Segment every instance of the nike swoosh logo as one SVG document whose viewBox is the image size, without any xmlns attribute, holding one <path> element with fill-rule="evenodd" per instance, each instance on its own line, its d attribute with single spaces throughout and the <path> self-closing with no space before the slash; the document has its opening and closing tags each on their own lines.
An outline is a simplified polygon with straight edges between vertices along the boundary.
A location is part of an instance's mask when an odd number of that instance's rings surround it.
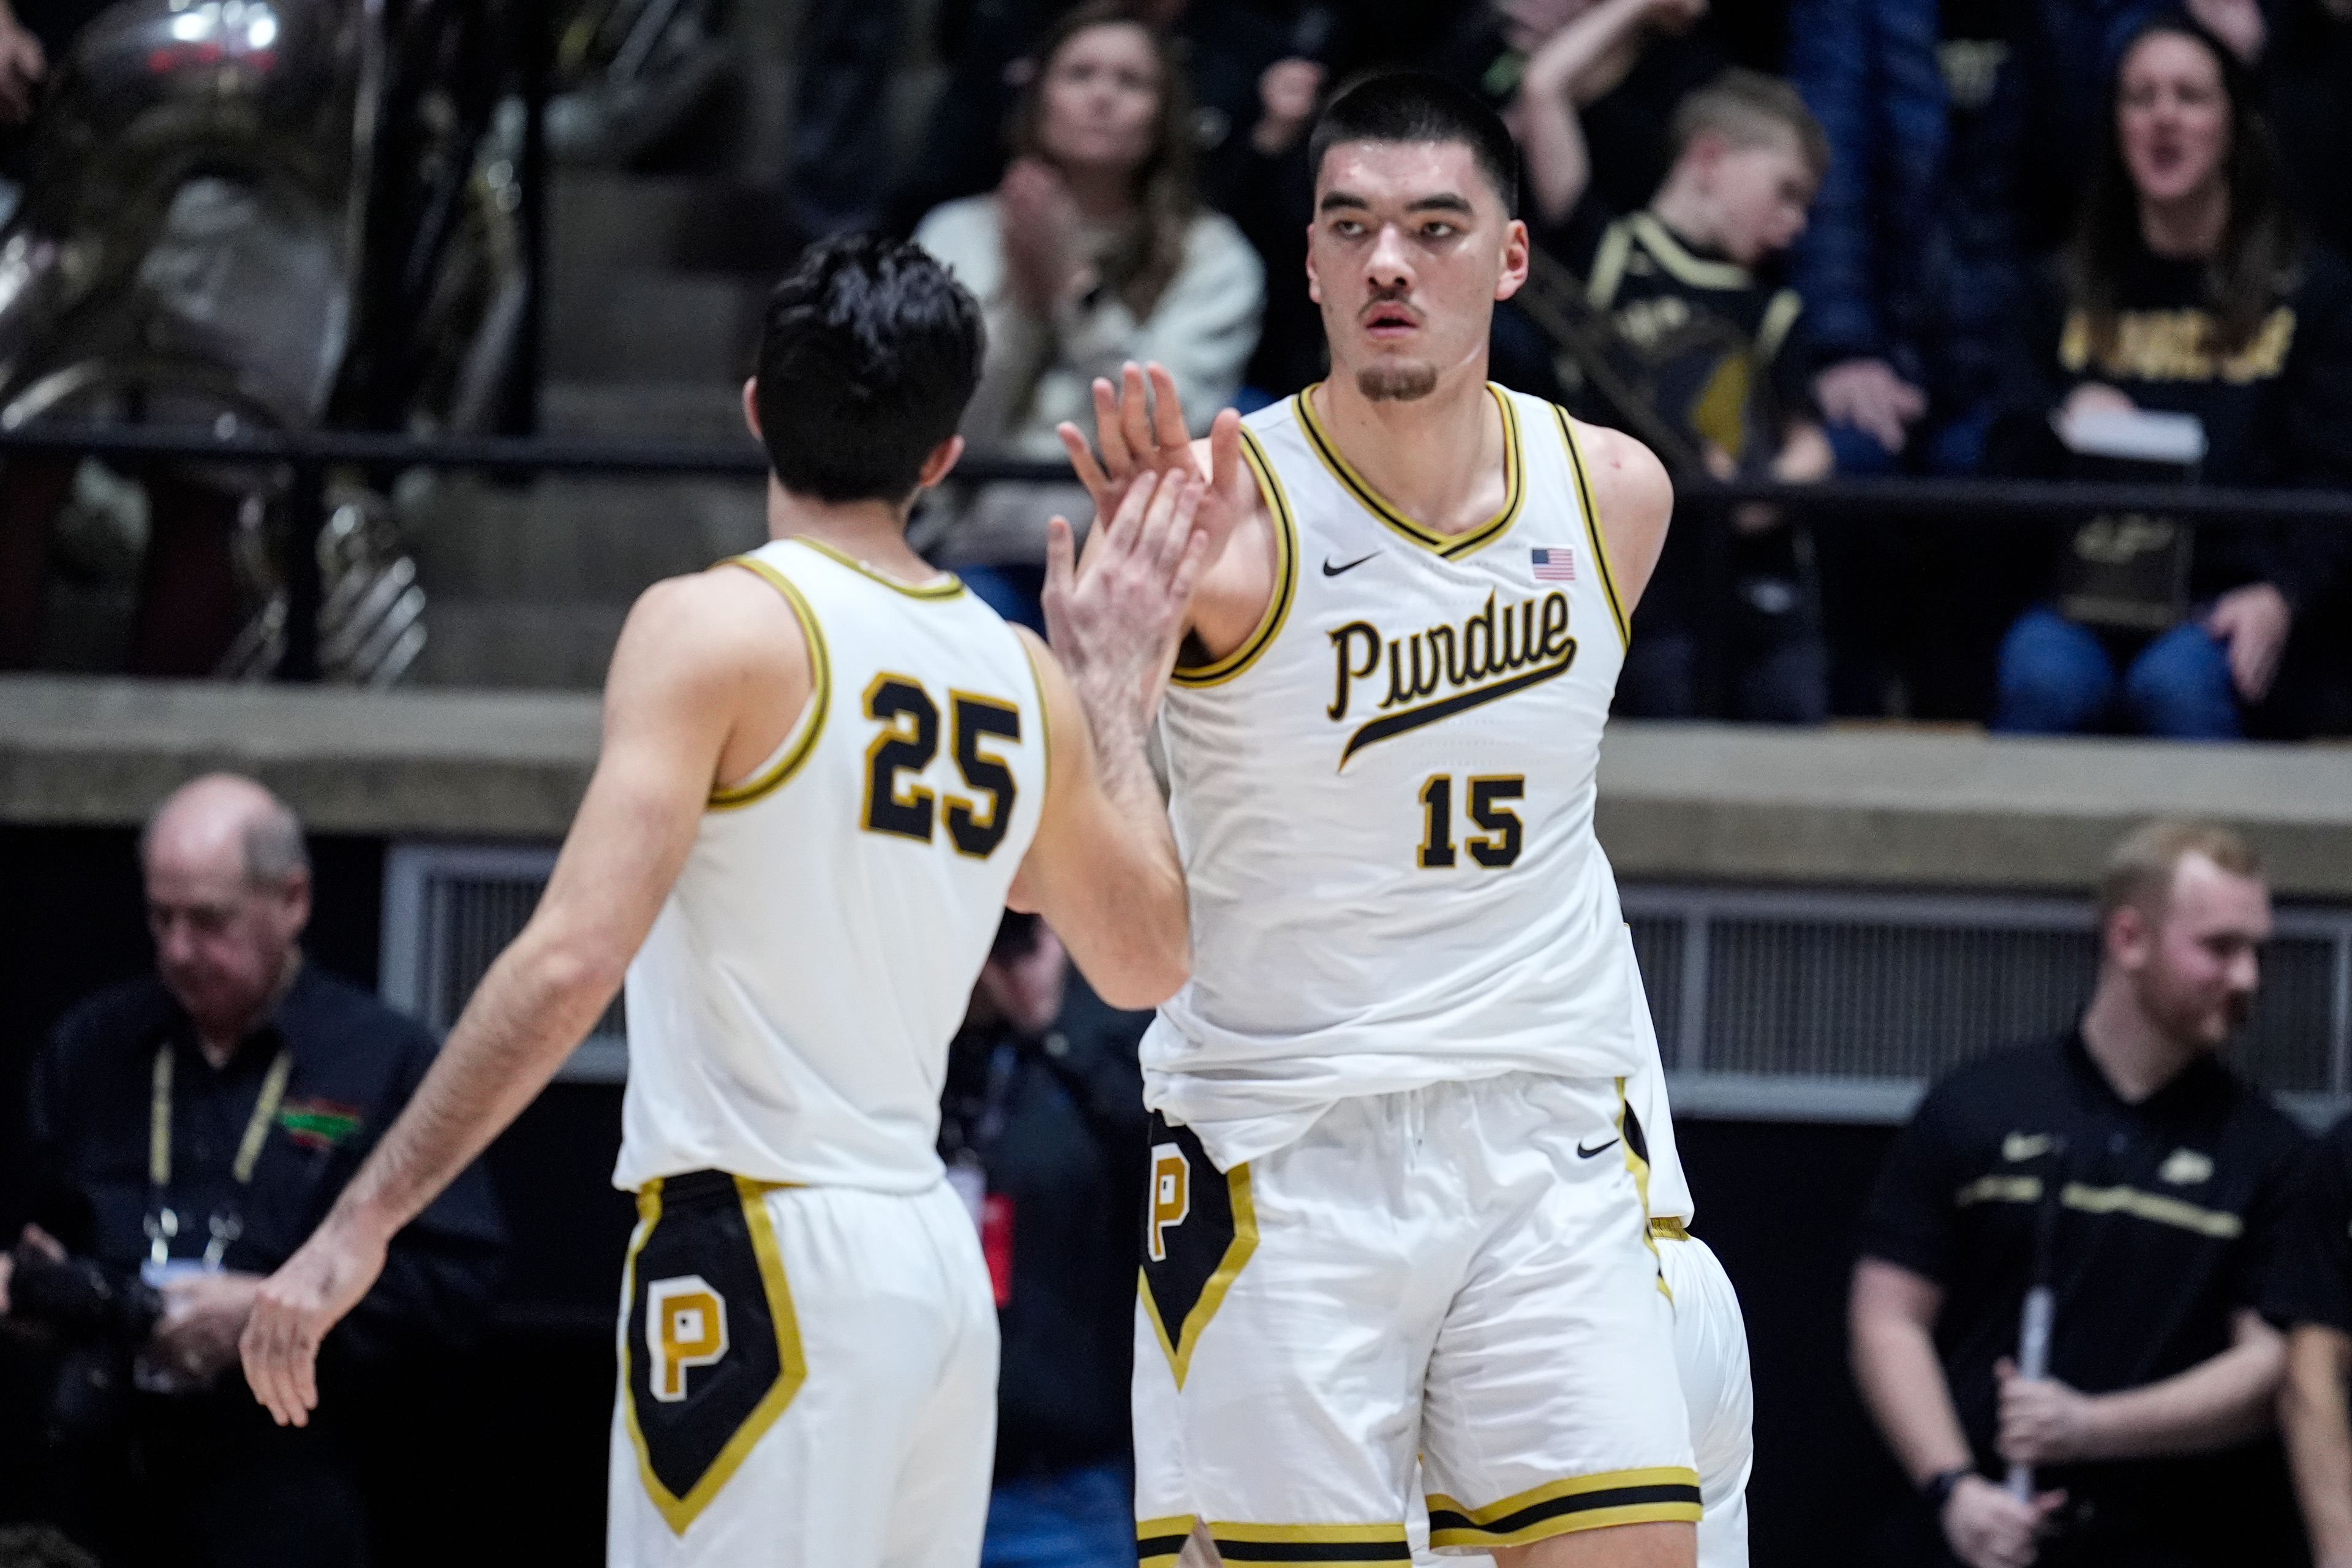
<svg viewBox="0 0 2352 1568">
<path fill-rule="evenodd" d="M 1620 1142 L 1620 1138 L 1613 1137 L 1600 1145 L 1589 1149 L 1580 1143 L 1577 1147 L 1577 1152 L 1580 1157 L 1588 1159 L 1595 1157 Z"/>
<path fill-rule="evenodd" d="M 1327 558 L 1322 564 L 1322 574 L 1328 577 L 1335 577 L 1358 567 L 1377 557 L 1380 552 L 1375 552 L 1355 561 L 1336 566 Z"/>
</svg>

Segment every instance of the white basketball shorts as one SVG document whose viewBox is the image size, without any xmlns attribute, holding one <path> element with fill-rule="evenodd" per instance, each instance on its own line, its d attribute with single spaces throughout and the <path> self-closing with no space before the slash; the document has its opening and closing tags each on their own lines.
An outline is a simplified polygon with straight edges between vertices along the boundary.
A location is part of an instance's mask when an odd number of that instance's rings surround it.
<svg viewBox="0 0 2352 1568">
<path fill-rule="evenodd" d="M 1294 1144 L 1226 1173 L 1215 1171 L 1192 1132 L 1156 1118 L 1134 1384 L 1139 1556 L 1144 1568 L 1166 1568 L 1198 1525 L 1227 1563 L 1401 1563 L 1411 1560 L 1404 1522 L 1421 1455 L 1436 1551 L 1474 1552 L 1620 1523 L 1697 1521 L 1701 1495 L 1674 1362 L 1673 1322 L 1643 1206 L 1646 1163 L 1624 1138 L 1622 1092 L 1615 1082 L 1519 1074 L 1341 1101 Z"/>
<path fill-rule="evenodd" d="M 1703 1242 L 1689 1237 L 1677 1221 L 1661 1219 L 1653 1224 L 1664 1276 L 1674 1294 L 1675 1360 L 1694 1442 L 1703 1509 L 1697 1531 L 1697 1568 L 1748 1568 L 1746 1489 L 1752 1466 L 1752 1404 L 1748 1348 L 1738 1299 L 1717 1258 Z M 1418 1510 L 1407 1526 L 1416 1562 L 1433 1562 L 1426 1515 Z M 1492 1559 L 1473 1558 L 1465 1568 Z"/>
<path fill-rule="evenodd" d="M 1705 1242 L 1663 1221 L 1656 1228 L 1663 1276 L 1674 1295 L 1675 1361 L 1689 1419 L 1704 1509 L 1698 1530 L 1697 1568 L 1747 1568 L 1748 1561 L 1746 1492 L 1753 1462 L 1752 1397 L 1748 1349 L 1741 1310 L 1732 1284 L 1716 1256 Z"/>
<path fill-rule="evenodd" d="M 913 1197 L 841 1188 L 772 1187 L 709 1171 L 647 1184 L 625 1271 L 619 1342 L 621 1377 L 611 1442 L 607 1562 L 614 1568 L 968 1568 L 978 1561 L 992 1467 L 999 1335 L 989 1277 L 967 1209 L 946 1183 Z"/>
</svg>

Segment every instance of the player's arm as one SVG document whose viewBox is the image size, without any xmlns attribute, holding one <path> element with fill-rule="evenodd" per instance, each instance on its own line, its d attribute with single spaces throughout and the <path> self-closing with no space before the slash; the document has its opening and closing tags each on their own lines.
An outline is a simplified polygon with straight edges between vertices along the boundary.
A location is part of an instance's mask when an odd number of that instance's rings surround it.
<svg viewBox="0 0 2352 1568">
<path fill-rule="evenodd" d="M 1098 994 L 1117 1007 L 1150 1008 L 1174 993 L 1190 973 L 1189 908 L 1181 868 L 1158 786 L 1146 760 L 1145 742 L 1207 549 L 1193 524 L 1203 485 L 1187 474 L 1148 475 L 1130 488 L 1108 522 L 1098 528 L 1082 571 L 1073 560 L 1070 529 L 1059 517 L 1050 524 L 1045 605 L 1056 652 L 1029 638 L 1047 712 L 1051 749 L 1046 795 L 1039 828 L 1008 896 L 1013 907 L 1044 916 Z"/>
<path fill-rule="evenodd" d="M 639 598 L 619 639 L 606 686 L 604 742 L 598 763 L 539 906 L 528 924 L 488 971 L 415 1095 L 343 1191 L 317 1232 L 262 1287 L 240 1347 L 253 1391 L 280 1424 L 302 1425 L 317 1403 L 314 1356 L 327 1331 L 361 1300 L 383 1266 L 388 1243 L 536 1096 L 612 1000 L 689 852 L 746 687 L 765 672 L 747 647 L 751 596 L 767 591 L 746 574 L 727 573 L 660 584 Z M 799 697 L 779 690 L 781 712 L 795 715 L 808 699 L 806 645 L 792 638 Z M 783 638 L 769 625 L 767 659 Z"/>
<path fill-rule="evenodd" d="M 2326 1324 L 2303 1323 L 2288 1335 L 2285 1374 L 2279 1400 L 2279 1416 L 2315 1568 L 2352 1568 L 2352 1415 L 2347 1415 L 2346 1380 L 2352 1373 L 2352 1338 Z"/>
<path fill-rule="evenodd" d="M 1138 477 L 1161 472 L 1197 474 L 1205 486 L 1196 516 L 1196 528 L 1206 539 L 1205 562 L 1188 610 L 1185 626 L 1212 662 L 1244 644 L 1262 621 L 1276 590 L 1276 543 L 1273 517 L 1244 456 L 1240 416 L 1229 408 L 1217 414 L 1208 437 L 1195 441 L 1187 432 L 1173 378 L 1162 365 L 1129 363 L 1118 387 L 1100 378 L 1092 384 L 1100 456 L 1074 424 L 1064 423 L 1057 431 L 1100 517 L 1111 515 Z"/>
<path fill-rule="evenodd" d="M 1574 433 L 1585 464 L 1599 524 L 1622 611 L 1630 618 L 1656 566 L 1664 544 L 1674 503 L 1673 484 L 1663 464 L 1645 445 L 1620 432 L 1577 421 Z"/>
</svg>

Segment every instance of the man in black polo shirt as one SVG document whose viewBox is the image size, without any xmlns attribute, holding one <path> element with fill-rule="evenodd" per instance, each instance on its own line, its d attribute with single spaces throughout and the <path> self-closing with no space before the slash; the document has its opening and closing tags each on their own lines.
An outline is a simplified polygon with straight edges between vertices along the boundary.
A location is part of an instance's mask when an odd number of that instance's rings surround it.
<svg viewBox="0 0 2352 1568">
<path fill-rule="evenodd" d="M 297 942 L 309 915 L 309 863 L 299 823 L 283 805 L 252 781 L 218 774 L 185 785 L 152 818 L 141 847 L 158 973 L 89 998 L 62 1019 L 35 1066 L 30 1096 L 31 1224 L 0 1268 L 0 1314 L 60 1352 L 46 1423 L 51 1473 L 41 1491 L 51 1517 L 116 1568 L 150 1563 L 238 1568 L 359 1563 L 365 1557 L 360 1482 L 341 1432 L 276 1427 L 236 1374 L 237 1344 L 258 1285 L 308 1236 L 425 1071 L 436 1047 L 423 1026 L 304 963 Z M 337 1334 L 330 1375 L 377 1389 L 465 1339 L 485 1306 L 503 1237 L 486 1175 L 472 1170 L 394 1243 L 383 1281 Z"/>
<path fill-rule="evenodd" d="M 2347 1418 L 2346 1379 L 2352 1373 L 2352 1117 L 2346 1117 L 2309 1149 L 2297 1183 L 2292 1242 L 2267 1315 L 2288 1333 L 2285 1382 L 2280 1403 L 2281 1422 L 2313 1560 L 2317 1568 L 2352 1568 L 2352 1418 Z"/>
<path fill-rule="evenodd" d="M 2259 1315 L 2287 1234 L 2284 1200 L 2303 1140 L 2294 1126 L 2215 1056 L 2244 1017 L 2258 984 L 2257 950 L 2272 930 L 2267 894 L 2252 851 L 2227 829 L 2156 823 L 2128 836 L 2113 855 L 2099 893 L 2102 966 L 2079 1028 L 2054 1041 L 2009 1049 L 1958 1069 L 1936 1087 L 1895 1143 L 1865 1218 L 1850 1303 L 1854 1368 L 1866 1405 L 1927 1505 L 1909 1516 L 1914 1538 L 1934 1519 L 1951 1554 L 1977 1568 L 2022 1568 L 2027 1563 L 2146 1568 L 2278 1561 L 2294 1553 L 2292 1519 L 2274 1446 L 2252 1442 L 2267 1428 L 2283 1359 L 2280 1337 Z M 2054 1315 L 2047 1378 L 2024 1380 L 2011 1364 L 2045 1213 Z M 2013 1498 L 2000 1479 L 2020 1462 L 2034 1472 L 2031 1499 Z M 1888 1557 L 1932 1562 L 1933 1549 L 1888 1542 Z"/>
</svg>

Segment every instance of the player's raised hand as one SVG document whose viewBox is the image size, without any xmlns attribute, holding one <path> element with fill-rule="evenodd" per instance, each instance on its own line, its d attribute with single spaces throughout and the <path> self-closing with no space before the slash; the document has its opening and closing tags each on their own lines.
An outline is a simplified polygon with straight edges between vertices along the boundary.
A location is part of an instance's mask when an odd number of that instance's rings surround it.
<svg viewBox="0 0 2352 1568">
<path fill-rule="evenodd" d="M 259 1288 L 239 1343 L 245 1373 L 256 1396 L 279 1426 L 303 1426 L 319 1403 L 315 1361 L 325 1334 L 362 1299 L 385 1266 L 386 1243 L 331 1217 Z"/>
<path fill-rule="evenodd" d="M 1117 387 L 1102 377 L 1092 384 L 1100 459 L 1077 426 L 1066 421 L 1056 428 L 1077 475 L 1094 500 L 1098 520 L 1111 515 L 1138 475 L 1172 471 L 1201 475 L 1207 485 L 1194 520 L 1207 540 L 1207 563 L 1213 563 L 1234 531 L 1260 503 L 1255 479 L 1244 463 L 1239 414 L 1228 408 L 1216 415 L 1205 447 L 1190 437 L 1172 375 L 1157 362 L 1142 366 L 1129 363 Z"/>
<path fill-rule="evenodd" d="M 1117 714 L 1131 720 L 1147 720 L 1155 709 L 1187 624 L 1190 602 L 1208 557 L 1208 538 L 1195 524 L 1206 486 L 1198 476 L 1180 469 L 1142 474 L 1128 486 L 1116 511 L 1098 523 L 1083 563 L 1077 563 L 1070 524 L 1058 515 L 1049 521 L 1044 607 L 1050 643 L 1091 715 Z"/>
</svg>

